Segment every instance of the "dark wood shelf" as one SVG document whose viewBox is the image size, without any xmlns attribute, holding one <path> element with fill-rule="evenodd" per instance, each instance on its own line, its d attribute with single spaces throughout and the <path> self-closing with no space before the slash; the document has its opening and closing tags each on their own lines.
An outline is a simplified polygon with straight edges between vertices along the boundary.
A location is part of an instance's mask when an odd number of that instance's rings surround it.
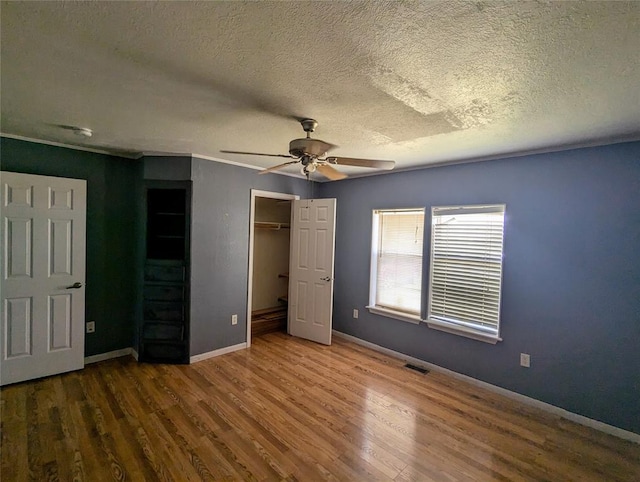
<svg viewBox="0 0 640 482">
<path fill-rule="evenodd" d="M 267 222 L 255 222 L 254 225 L 256 228 L 263 229 L 276 230 L 285 229 L 289 229 L 290 227 L 289 223 Z"/>
<path fill-rule="evenodd" d="M 143 362 L 162 363 L 189 363 L 189 226 L 190 186 L 182 183 L 170 184 L 151 181 L 147 184 L 146 197 L 147 218 L 146 231 L 146 261 L 144 269 L 143 299 L 141 316 L 139 360 Z"/>
<path fill-rule="evenodd" d="M 282 306 L 253 311 L 251 318 L 251 330 L 252 336 L 259 336 L 268 333 L 282 331 L 286 331 L 287 317 L 287 308 Z"/>
</svg>

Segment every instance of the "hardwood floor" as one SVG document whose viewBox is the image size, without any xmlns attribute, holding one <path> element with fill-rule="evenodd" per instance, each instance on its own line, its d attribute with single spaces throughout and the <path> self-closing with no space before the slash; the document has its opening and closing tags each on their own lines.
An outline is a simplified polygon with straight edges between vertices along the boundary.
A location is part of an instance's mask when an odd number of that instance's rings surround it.
<svg viewBox="0 0 640 482">
<path fill-rule="evenodd" d="M 573 423 L 438 373 L 421 374 L 404 368 L 401 361 L 337 338 L 329 348 L 275 332 L 256 339 L 251 348 L 186 366 L 139 364 L 129 357 L 89 365 L 82 371 L 6 387 L 1 391 L 2 423 L 1 481 L 40 480 L 169 480 L 180 481 L 203 480 L 394 480 L 398 481 L 459 480 L 595 480 L 640 480 L 640 446 Z"/>
</svg>

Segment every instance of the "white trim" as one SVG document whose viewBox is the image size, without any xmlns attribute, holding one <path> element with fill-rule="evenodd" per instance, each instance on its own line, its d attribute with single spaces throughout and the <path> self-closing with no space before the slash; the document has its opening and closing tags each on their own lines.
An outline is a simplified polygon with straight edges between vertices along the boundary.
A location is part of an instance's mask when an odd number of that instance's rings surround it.
<svg viewBox="0 0 640 482">
<path fill-rule="evenodd" d="M 192 157 L 192 154 L 187 152 L 183 153 L 172 152 L 154 151 L 144 151 L 140 153 L 140 157 Z"/>
<path fill-rule="evenodd" d="M 496 335 L 479 331 L 470 327 L 468 328 L 462 325 L 452 323 L 448 323 L 438 320 L 432 319 L 423 320 L 429 327 L 429 328 L 464 337 L 492 344 L 496 344 L 497 342 L 502 341 L 502 338 Z"/>
<path fill-rule="evenodd" d="M 0 132 L 0 137 L 30 142 L 75 150 L 107 155 L 132 159 L 137 159 L 141 157 L 141 154 L 133 152 L 129 153 L 122 151 L 114 150 L 116 151 L 109 151 L 93 148 L 62 143 L 58 142 L 32 138 Z"/>
<path fill-rule="evenodd" d="M 133 348 L 131 348 L 131 354 L 133 358 L 137 361 L 139 360 L 139 355 L 137 351 Z"/>
<path fill-rule="evenodd" d="M 637 134 L 633 134 L 614 139 L 603 139 L 573 144 L 520 151 L 498 153 L 474 158 L 443 161 L 436 161 L 431 163 L 399 169 L 375 171 L 366 173 L 349 173 L 349 179 L 399 173 L 446 166 L 498 160 L 550 153 L 559 153 L 571 150 L 600 147 L 624 143 L 637 142 L 640 138 Z M 144 156 L 144 152 L 134 152 L 128 153 L 121 151 L 108 151 L 33 138 L 0 132 L 0 137 L 2 137 L 65 148 L 133 159 L 139 159 Z M 258 170 L 262 170 L 264 168 L 246 164 L 193 153 L 192 157 L 245 167 Z M 307 179 L 300 174 L 277 171 L 272 173 L 303 179 Z M 321 178 L 311 180 L 319 183 L 330 182 L 330 180 Z M 171 156 L 175 154 L 166 153 L 162 156 Z"/>
<path fill-rule="evenodd" d="M 505 152 L 470 158 L 463 158 L 451 160 L 440 160 L 420 165 L 403 168 L 360 173 L 355 173 L 349 174 L 349 179 L 392 174 L 403 172 L 409 172 L 440 167 L 490 161 L 500 160 L 545 154 L 561 153 L 566 151 L 599 147 L 605 147 L 618 144 L 636 142 L 640 140 L 640 136 L 637 133 L 613 139 L 603 139 L 586 142 L 576 143 L 528 150 Z M 324 183 L 330 181 L 327 179 L 318 182 Z"/>
<path fill-rule="evenodd" d="M 242 343 L 226 347 L 212 351 L 204 353 L 190 357 L 190 363 L 194 363 L 202 361 L 211 358 L 219 356 L 247 348 L 247 342 Z"/>
<path fill-rule="evenodd" d="M 186 156 L 211 161 L 262 171 L 264 167 L 252 165 L 248 164 L 195 153 L 176 153 L 151 151 L 133 152 L 129 152 L 116 150 L 112 151 L 103 150 L 89 147 L 79 146 L 52 141 L 33 138 L 0 132 L 0 137 L 2 137 L 29 142 L 82 151 L 119 157 L 137 160 L 146 157 L 182 157 Z M 272 173 L 301 179 L 306 179 L 304 175 L 278 171 Z M 320 182 L 317 179 L 313 182 Z"/>
<path fill-rule="evenodd" d="M 379 219 L 378 210 L 374 209 L 372 212 L 372 237 L 370 255 L 370 269 L 369 292 L 369 303 L 367 307 L 374 306 L 376 301 L 377 281 L 377 270 L 378 264 L 377 259 L 379 247 Z"/>
<path fill-rule="evenodd" d="M 132 355 L 133 349 L 131 348 L 126 348 L 99 354 L 90 356 L 84 358 L 84 364 L 86 365 L 107 360 L 111 359 L 125 356 Z"/>
<path fill-rule="evenodd" d="M 333 330 L 334 336 L 340 337 L 354 343 L 411 363 L 452 377 L 491 391 L 511 399 L 547 412 L 574 422 L 640 445 L 640 435 L 569 411 L 547 403 L 471 377 L 422 360 L 372 343 L 348 334 Z"/>
<path fill-rule="evenodd" d="M 412 315 L 408 313 L 404 313 L 379 307 L 373 306 L 366 306 L 369 312 L 379 315 L 415 324 L 419 324 L 422 320 L 419 315 Z"/>
<path fill-rule="evenodd" d="M 264 167 L 253 165 L 235 161 L 232 161 L 215 157 L 202 155 L 194 153 L 190 157 L 195 157 L 200 159 L 232 165 L 260 171 L 265 169 Z M 271 174 L 276 174 L 288 176 L 306 180 L 306 177 L 301 174 L 297 174 L 279 171 L 272 171 Z"/>
<path fill-rule="evenodd" d="M 378 286 L 378 269 L 379 245 L 381 236 L 380 229 L 380 219 L 382 214 L 394 212 L 405 212 L 409 213 L 422 212 L 423 220 L 423 239 L 424 237 L 424 223 L 426 220 L 426 207 L 410 207 L 408 208 L 378 208 L 372 210 L 372 235 L 370 257 L 369 303 L 366 307 L 371 313 L 415 324 L 419 324 L 422 320 L 421 313 L 424 307 L 420 306 L 420 313 L 416 314 L 407 313 L 376 305 Z M 423 243 L 421 257 L 423 265 L 424 259 L 424 238 Z M 421 290 L 422 292 L 423 284 L 421 279 Z"/>
<path fill-rule="evenodd" d="M 207 156 L 194 153 L 190 156 L 195 157 L 200 159 L 223 163 L 255 170 L 261 170 L 265 168 L 248 164 L 240 162 L 223 159 L 211 156 Z"/>
<path fill-rule="evenodd" d="M 254 241 L 255 203 L 256 197 L 261 197 L 273 199 L 294 200 L 299 200 L 300 196 L 298 195 L 251 189 L 250 206 L 249 231 L 249 242 L 248 275 L 246 329 L 246 346 L 251 347 L 251 321 L 252 305 L 253 283 L 253 263 Z"/>
<path fill-rule="evenodd" d="M 506 212 L 506 203 L 501 203 L 499 204 L 494 204 L 462 205 L 438 206 L 432 206 L 432 219 L 437 215 L 445 215 L 449 216 L 467 214 L 490 214 L 501 213 L 504 215 Z"/>
</svg>

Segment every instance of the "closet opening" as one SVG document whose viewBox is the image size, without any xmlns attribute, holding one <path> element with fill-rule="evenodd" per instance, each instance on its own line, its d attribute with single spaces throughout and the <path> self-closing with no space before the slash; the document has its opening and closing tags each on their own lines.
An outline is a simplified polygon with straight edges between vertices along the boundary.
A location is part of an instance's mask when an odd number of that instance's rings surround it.
<svg viewBox="0 0 640 482">
<path fill-rule="evenodd" d="M 251 339 L 272 332 L 288 332 L 287 321 L 290 249 L 290 230 L 292 201 L 300 196 L 263 191 L 251 190 L 251 202 L 249 252 L 249 278 L 247 310 L 247 346 L 251 345 Z"/>
</svg>

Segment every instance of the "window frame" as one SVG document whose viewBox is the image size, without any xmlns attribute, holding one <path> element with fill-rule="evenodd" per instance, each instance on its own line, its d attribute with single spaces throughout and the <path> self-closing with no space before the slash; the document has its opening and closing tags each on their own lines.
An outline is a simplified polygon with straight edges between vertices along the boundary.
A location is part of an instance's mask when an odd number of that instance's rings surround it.
<svg viewBox="0 0 640 482">
<path fill-rule="evenodd" d="M 372 224 L 370 260 L 369 304 L 365 307 L 372 313 L 415 324 L 420 324 L 423 320 L 422 315 L 424 311 L 424 271 L 425 249 L 424 243 L 425 237 L 426 207 L 416 207 L 414 208 L 395 208 L 373 209 L 372 214 Z M 423 220 L 422 240 L 421 253 L 421 274 L 420 297 L 420 307 L 417 314 L 392 309 L 387 307 L 376 305 L 376 301 L 378 290 L 377 276 L 378 270 L 378 258 L 380 238 L 380 214 L 384 212 L 415 212 L 422 212 Z"/>
<path fill-rule="evenodd" d="M 503 282 L 504 248 L 504 232 L 506 217 L 506 204 L 483 204 L 479 205 L 455 206 L 431 206 L 431 225 L 429 267 L 429 288 L 427 296 L 427 309 L 425 322 L 431 328 L 493 344 L 503 340 L 500 336 L 501 322 L 501 313 Z M 475 324 L 461 320 L 449 321 L 433 318 L 431 314 L 432 306 L 434 266 L 435 222 L 436 217 L 442 214 L 436 214 L 436 210 L 447 210 L 454 214 L 474 214 L 496 212 L 502 212 L 503 216 L 499 286 L 497 306 L 498 310 L 496 328 L 493 330 L 479 323 Z"/>
</svg>

